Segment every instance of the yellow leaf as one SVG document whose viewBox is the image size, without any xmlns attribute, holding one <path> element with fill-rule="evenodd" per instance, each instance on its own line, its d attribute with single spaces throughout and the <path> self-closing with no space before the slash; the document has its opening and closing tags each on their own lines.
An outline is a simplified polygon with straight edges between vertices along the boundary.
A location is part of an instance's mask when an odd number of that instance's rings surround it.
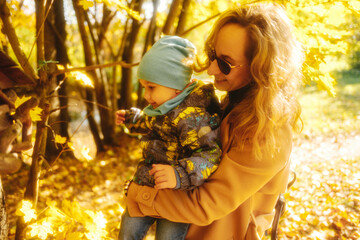
<svg viewBox="0 0 360 240">
<path fill-rule="evenodd" d="M 49 199 L 46 200 L 46 205 L 49 206 L 57 207 L 55 206 L 57 205 L 56 201 L 53 201 Z"/>
<path fill-rule="evenodd" d="M 78 71 L 73 71 L 75 72 L 71 72 L 70 75 L 75 78 L 75 80 L 80 82 L 81 83 L 86 86 L 92 87 L 92 88 L 94 87 L 91 80 L 90 79 L 87 75 Z"/>
<path fill-rule="evenodd" d="M 23 216 L 24 218 L 25 223 L 29 222 L 33 219 L 37 219 L 37 216 L 35 210 L 32 208 L 33 206 L 32 202 L 25 200 L 23 200 L 20 209 L 17 209 L 15 214 L 18 216 Z"/>
<path fill-rule="evenodd" d="M 17 108 L 22 104 L 31 98 L 32 97 L 26 97 L 24 96 L 20 98 L 18 97 L 15 101 L 15 108 Z"/>
<path fill-rule="evenodd" d="M 42 109 L 37 106 L 36 107 L 30 110 L 30 116 L 33 122 L 34 121 L 40 121 L 41 119 L 41 115 Z M 31 98 L 32 97 L 28 97 L 22 96 L 24 97 L 18 98 L 15 101 L 15 108 L 17 108 L 22 104 Z"/>
<path fill-rule="evenodd" d="M 36 237 L 36 236 L 40 238 L 41 239 L 47 239 L 48 234 L 53 234 L 52 224 L 50 222 L 46 221 L 45 221 L 41 224 L 36 223 L 31 225 L 30 224 L 31 229 L 30 233 L 31 237 Z"/>
<path fill-rule="evenodd" d="M 69 240 L 77 240 L 82 238 L 83 237 L 83 233 L 77 232 L 73 233 L 70 233 L 66 235 L 66 239 Z"/>
<path fill-rule="evenodd" d="M 60 144 L 64 144 L 66 141 L 67 140 L 66 137 L 62 137 L 61 135 L 56 134 L 55 137 L 55 142 Z"/>
<path fill-rule="evenodd" d="M 105 234 L 104 235 L 103 231 L 92 231 L 88 233 L 85 233 L 85 236 L 88 238 L 86 239 L 93 240 L 103 239 Z"/>
<path fill-rule="evenodd" d="M 79 5 L 83 7 L 84 10 L 86 10 L 90 7 L 93 7 L 94 5 L 95 4 L 91 1 L 87 0 L 80 0 L 79 3 Z"/>
<path fill-rule="evenodd" d="M 306 219 L 309 214 L 308 212 L 303 212 L 305 213 L 302 213 L 301 212 L 300 217 L 302 220 L 306 220 Z"/>
<path fill-rule="evenodd" d="M 60 70 L 64 70 L 65 68 L 65 66 L 61 64 L 56 64 L 56 65 L 59 71 Z M 68 69 L 72 68 L 72 66 L 68 64 L 66 66 L 67 70 Z"/>
<path fill-rule="evenodd" d="M 49 206 L 47 210 L 47 215 L 50 216 L 49 219 L 51 218 L 52 220 L 52 222 L 62 222 L 66 217 L 66 216 L 62 211 L 57 208 L 53 206 Z"/>
<path fill-rule="evenodd" d="M 96 228 L 106 228 L 107 221 L 104 216 L 104 215 L 101 211 L 97 212 L 93 213 L 95 212 L 89 210 L 85 210 L 85 212 L 90 218 L 92 223 L 96 225 Z"/>
<path fill-rule="evenodd" d="M 31 109 L 29 113 L 30 113 L 30 116 L 32 120 L 32 121 L 36 122 L 34 121 L 41 121 L 41 117 L 42 109 L 37 106 L 33 109 Z"/>
<path fill-rule="evenodd" d="M 59 71 L 60 70 L 64 70 L 65 69 L 64 65 L 60 64 L 56 64 L 56 65 Z"/>
</svg>

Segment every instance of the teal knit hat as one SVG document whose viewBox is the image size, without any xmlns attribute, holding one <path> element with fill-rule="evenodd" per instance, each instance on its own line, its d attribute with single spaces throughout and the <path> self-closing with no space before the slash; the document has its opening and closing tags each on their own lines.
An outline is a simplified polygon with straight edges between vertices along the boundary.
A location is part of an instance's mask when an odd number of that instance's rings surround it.
<svg viewBox="0 0 360 240">
<path fill-rule="evenodd" d="M 189 40 L 176 36 L 164 36 L 155 43 L 152 47 L 143 57 L 138 68 L 138 79 L 142 79 L 154 83 L 174 89 L 182 90 L 187 86 L 190 81 L 193 70 L 190 65 L 191 65 L 194 59 L 196 48 Z"/>
</svg>

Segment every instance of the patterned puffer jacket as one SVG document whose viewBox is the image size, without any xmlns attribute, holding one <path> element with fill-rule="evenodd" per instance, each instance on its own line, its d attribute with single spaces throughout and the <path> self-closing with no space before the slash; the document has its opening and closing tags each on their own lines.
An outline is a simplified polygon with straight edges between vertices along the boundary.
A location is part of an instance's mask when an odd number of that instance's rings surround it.
<svg viewBox="0 0 360 240">
<path fill-rule="evenodd" d="M 132 108 L 126 112 L 125 121 L 125 125 L 131 133 L 143 134 L 141 141 L 141 145 L 143 152 L 143 158 L 138 165 L 133 181 L 141 185 L 154 186 L 154 177 L 149 175 L 149 171 L 152 167 L 152 164 L 168 164 L 174 167 L 175 170 L 180 178 L 180 189 L 191 189 L 202 184 L 216 169 L 220 161 L 221 151 L 219 136 L 220 115 L 220 107 L 212 84 L 205 84 L 199 81 L 197 85 L 191 93 L 176 107 L 164 115 L 152 117 L 144 114 L 138 109 Z"/>
</svg>

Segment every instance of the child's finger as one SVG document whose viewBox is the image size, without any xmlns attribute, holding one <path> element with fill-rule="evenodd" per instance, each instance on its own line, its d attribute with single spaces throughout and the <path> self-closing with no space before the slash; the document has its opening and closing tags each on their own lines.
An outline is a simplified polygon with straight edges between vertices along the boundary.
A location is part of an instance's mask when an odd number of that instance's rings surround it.
<svg viewBox="0 0 360 240">
<path fill-rule="evenodd" d="M 166 176 L 165 175 L 155 178 L 155 184 L 159 184 L 165 182 L 169 181 L 168 180 Z"/>
<path fill-rule="evenodd" d="M 149 172 L 150 175 L 154 175 L 155 173 L 163 170 L 162 165 L 160 164 L 154 164 L 153 163 L 152 168 Z"/>
<path fill-rule="evenodd" d="M 124 123 L 124 120 L 120 120 L 116 119 L 116 124 L 119 125 Z"/>
<path fill-rule="evenodd" d="M 155 189 L 163 189 L 168 188 L 167 183 L 163 182 L 165 183 L 156 184 L 155 187 Z"/>
<path fill-rule="evenodd" d="M 166 178 L 164 179 L 168 179 L 168 177 L 162 172 L 156 172 L 154 175 L 154 179 L 155 181 L 160 180 Z"/>
<path fill-rule="evenodd" d="M 125 120 L 125 118 L 117 118 L 116 121 L 119 122 L 124 122 Z"/>
</svg>

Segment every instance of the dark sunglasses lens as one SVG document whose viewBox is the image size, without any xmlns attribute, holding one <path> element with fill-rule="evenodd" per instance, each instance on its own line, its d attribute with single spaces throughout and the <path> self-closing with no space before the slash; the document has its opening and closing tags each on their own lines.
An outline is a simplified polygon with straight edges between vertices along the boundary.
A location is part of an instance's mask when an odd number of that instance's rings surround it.
<svg viewBox="0 0 360 240">
<path fill-rule="evenodd" d="M 231 69 L 229 65 L 223 60 L 219 58 L 217 58 L 217 61 L 219 68 L 223 74 L 228 75 L 230 73 Z"/>
</svg>

